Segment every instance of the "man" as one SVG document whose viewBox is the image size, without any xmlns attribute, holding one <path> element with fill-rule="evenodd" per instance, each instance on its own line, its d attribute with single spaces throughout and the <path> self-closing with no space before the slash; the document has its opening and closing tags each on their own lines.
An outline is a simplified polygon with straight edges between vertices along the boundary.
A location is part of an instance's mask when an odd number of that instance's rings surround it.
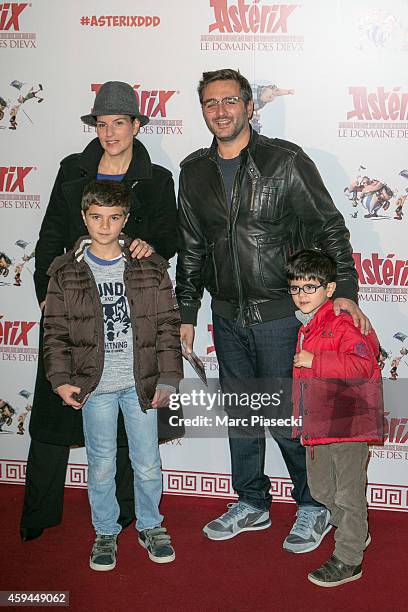
<svg viewBox="0 0 408 612">
<path fill-rule="evenodd" d="M 212 294 L 214 340 L 220 369 L 220 381 L 223 392 L 234 390 L 234 384 L 241 380 L 269 379 L 271 387 L 291 378 L 298 328 L 285 277 L 285 264 L 289 254 L 306 246 L 320 248 L 335 259 L 337 266 L 336 315 L 347 309 L 365 334 L 370 325 L 357 306 L 357 280 L 348 233 L 343 218 L 334 205 L 313 163 L 296 144 L 258 135 L 249 125 L 254 106 L 249 82 L 237 71 L 224 69 L 203 74 L 198 91 L 204 119 L 214 138 L 211 148 L 197 150 L 182 162 L 179 193 L 180 248 L 177 269 L 177 295 L 182 319 L 181 338 L 187 352 L 192 350 L 197 316 L 204 287 Z M 265 428 L 246 428 L 238 425 L 229 429 L 233 487 L 240 498 L 226 513 L 204 527 L 204 535 L 214 540 L 228 539 L 244 531 L 262 529 L 270 526 L 269 510 L 271 502 L 269 478 L 264 474 Z M 293 483 L 292 495 L 298 505 L 296 522 L 284 543 L 285 550 L 302 553 L 315 549 L 331 527 L 329 512 L 312 498 L 307 483 L 304 449 L 298 441 L 272 430 L 281 451 Z M 290 410 L 290 390 L 287 384 L 279 411 L 288 414 Z"/>
</svg>

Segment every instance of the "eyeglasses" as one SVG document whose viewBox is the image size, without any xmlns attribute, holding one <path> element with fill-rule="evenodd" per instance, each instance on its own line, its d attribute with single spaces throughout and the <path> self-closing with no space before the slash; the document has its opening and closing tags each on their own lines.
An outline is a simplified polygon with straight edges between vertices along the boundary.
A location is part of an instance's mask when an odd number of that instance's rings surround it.
<svg viewBox="0 0 408 612">
<path fill-rule="evenodd" d="M 202 108 L 206 111 L 212 112 L 220 105 L 229 107 L 230 106 L 235 106 L 241 100 L 243 100 L 243 98 L 239 96 L 228 96 L 221 99 L 207 99 L 202 102 Z"/>
<path fill-rule="evenodd" d="M 324 287 L 324 284 L 316 285 L 311 284 L 307 284 L 302 287 L 297 286 L 295 285 L 291 285 L 288 289 L 288 293 L 291 295 L 295 295 L 300 294 L 301 290 L 302 291 L 306 294 L 312 294 L 316 293 L 319 288 Z"/>
</svg>

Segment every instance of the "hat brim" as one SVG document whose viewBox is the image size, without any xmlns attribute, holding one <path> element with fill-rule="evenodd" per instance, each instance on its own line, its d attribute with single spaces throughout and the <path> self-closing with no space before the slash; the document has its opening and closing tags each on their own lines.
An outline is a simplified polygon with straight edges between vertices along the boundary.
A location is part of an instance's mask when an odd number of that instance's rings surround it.
<svg viewBox="0 0 408 612">
<path fill-rule="evenodd" d="M 94 127 L 96 127 L 97 120 L 97 116 L 96 116 L 92 114 L 88 114 L 88 115 L 81 116 L 81 121 L 87 125 Z M 140 121 L 140 125 L 142 127 L 148 123 L 149 123 L 150 118 L 146 116 L 140 114 L 136 116 L 132 115 L 128 116 L 133 116 Z M 122 113 L 118 112 L 117 115 L 128 114 L 126 113 Z M 111 112 L 107 114 L 115 114 Z M 104 113 L 100 113 L 101 115 Z"/>
</svg>

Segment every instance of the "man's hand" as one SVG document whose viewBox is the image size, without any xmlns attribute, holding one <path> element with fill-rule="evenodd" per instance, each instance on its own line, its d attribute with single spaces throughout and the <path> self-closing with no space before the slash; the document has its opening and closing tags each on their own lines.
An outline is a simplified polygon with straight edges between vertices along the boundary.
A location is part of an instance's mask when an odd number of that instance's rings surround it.
<svg viewBox="0 0 408 612">
<path fill-rule="evenodd" d="M 182 353 L 191 353 L 193 350 L 193 346 L 195 335 L 195 329 L 193 324 L 181 324 L 180 331 L 180 337 L 182 348 Z"/>
<path fill-rule="evenodd" d="M 73 399 L 72 395 L 74 394 L 80 393 L 81 388 L 68 384 L 64 384 L 56 388 L 56 391 L 63 401 L 66 404 L 76 409 L 81 409 L 82 404 Z"/>
<path fill-rule="evenodd" d="M 143 240 L 139 239 L 134 239 L 129 248 L 132 258 L 135 258 L 139 259 L 150 256 L 151 254 L 155 252 L 154 248 L 149 244 Z"/>
<path fill-rule="evenodd" d="M 310 352 L 305 350 L 301 350 L 300 352 L 295 354 L 293 361 L 294 367 L 298 368 L 303 367 L 307 368 L 311 368 L 314 356 L 314 354 Z"/>
<path fill-rule="evenodd" d="M 152 401 L 152 408 L 164 408 L 169 406 L 170 401 L 170 397 L 176 390 L 174 389 L 172 390 L 168 388 L 160 388 L 155 390 L 156 391 Z"/>
<path fill-rule="evenodd" d="M 363 335 L 368 335 L 372 328 L 371 324 L 369 320 L 364 314 L 358 306 L 352 300 L 345 298 L 336 298 L 333 303 L 335 316 L 338 316 L 342 310 L 346 311 L 352 316 L 355 327 L 360 327 L 360 330 Z"/>
</svg>

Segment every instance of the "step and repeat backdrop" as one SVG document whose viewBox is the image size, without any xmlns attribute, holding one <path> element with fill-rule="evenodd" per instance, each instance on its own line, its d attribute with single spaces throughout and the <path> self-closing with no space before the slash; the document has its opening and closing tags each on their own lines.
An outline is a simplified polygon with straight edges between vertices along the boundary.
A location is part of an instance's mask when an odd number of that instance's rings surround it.
<svg viewBox="0 0 408 612">
<path fill-rule="evenodd" d="M 210 144 L 211 136 L 204 125 L 196 90 L 202 72 L 225 67 L 238 68 L 253 84 L 255 107 L 253 126 L 260 134 L 286 139 L 301 145 L 315 161 L 350 230 L 360 285 L 360 304 L 377 329 L 381 344 L 386 406 L 384 446 L 370 448 L 368 502 L 374 508 L 408 510 L 408 415 L 406 382 L 408 371 L 408 263 L 406 202 L 408 195 L 408 87 L 406 66 L 408 57 L 408 5 L 406 0 L 303 0 L 281 4 L 271 0 L 118 0 L 66 1 L 0 2 L 0 482 L 23 483 L 29 440 L 28 432 L 38 354 L 37 344 L 40 313 L 35 296 L 33 281 L 35 243 L 61 158 L 83 149 L 95 135 L 94 129 L 81 123 L 79 116 L 90 112 L 97 89 L 107 80 L 124 80 L 134 87 L 142 112 L 151 118 L 138 136 L 148 149 L 153 161 L 171 169 L 177 185 L 180 161 L 193 150 Z M 187 437 L 161 446 L 166 491 L 173 494 L 232 497 L 227 439 Z M 217 380 L 218 366 L 213 344 L 210 303 L 205 295 L 197 327 L 196 352 L 204 362 L 209 379 Z M 267 465 L 275 500 L 289 502 L 291 485 L 285 467 L 273 439 L 268 440 Z M 66 485 L 86 487 L 86 456 L 83 448 L 71 451 Z M 193 375 L 188 365 L 185 376 Z"/>
</svg>

